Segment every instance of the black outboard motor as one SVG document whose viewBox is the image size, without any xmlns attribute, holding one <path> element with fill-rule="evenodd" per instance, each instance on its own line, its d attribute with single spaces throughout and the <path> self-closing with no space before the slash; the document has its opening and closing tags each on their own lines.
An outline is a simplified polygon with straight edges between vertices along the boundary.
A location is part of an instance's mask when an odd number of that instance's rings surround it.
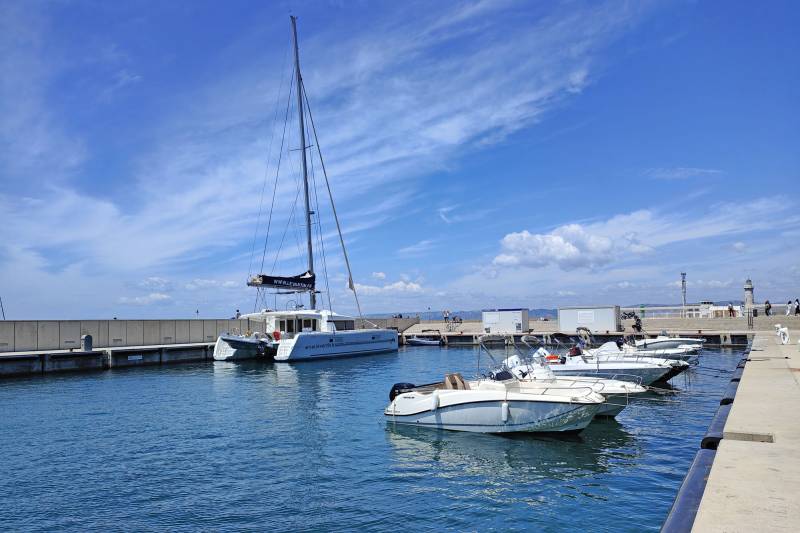
<svg viewBox="0 0 800 533">
<path fill-rule="evenodd" d="M 617 339 L 615 342 L 618 347 L 618 349 L 622 350 L 624 343 L 622 339 Z"/>
<path fill-rule="evenodd" d="M 416 385 L 409 383 L 395 383 L 392 387 L 389 393 L 389 398 L 390 402 L 394 400 L 396 396 L 405 392 L 408 392 L 414 389 Z"/>
<path fill-rule="evenodd" d="M 495 371 L 490 374 L 491 379 L 498 381 L 504 381 L 509 380 L 515 378 L 507 369 L 501 369 L 503 370 Z"/>
</svg>

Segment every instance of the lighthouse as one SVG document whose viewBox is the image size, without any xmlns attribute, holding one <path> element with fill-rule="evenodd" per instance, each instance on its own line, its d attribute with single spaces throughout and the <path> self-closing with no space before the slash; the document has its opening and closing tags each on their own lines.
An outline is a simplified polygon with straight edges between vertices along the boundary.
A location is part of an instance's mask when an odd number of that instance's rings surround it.
<svg viewBox="0 0 800 533">
<path fill-rule="evenodd" d="M 750 278 L 745 280 L 744 289 L 744 302 L 745 312 L 748 313 L 752 312 L 754 305 L 754 289 L 753 284 Z"/>
</svg>

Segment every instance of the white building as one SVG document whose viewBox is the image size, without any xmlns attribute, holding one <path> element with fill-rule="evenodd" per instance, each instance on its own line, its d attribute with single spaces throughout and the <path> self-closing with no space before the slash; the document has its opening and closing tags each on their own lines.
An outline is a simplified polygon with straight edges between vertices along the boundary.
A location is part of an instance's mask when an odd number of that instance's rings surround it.
<svg viewBox="0 0 800 533">
<path fill-rule="evenodd" d="M 593 332 L 601 333 L 622 331 L 620 320 L 620 306 L 599 306 L 597 307 L 570 307 L 558 309 L 558 316 L 559 330 L 563 332 L 573 332 L 580 327 L 586 328 Z"/>
<path fill-rule="evenodd" d="M 488 334 L 528 333 L 529 329 L 529 322 L 528 309 L 496 309 L 492 310 L 484 310 L 482 313 L 482 321 L 484 332 Z"/>
</svg>

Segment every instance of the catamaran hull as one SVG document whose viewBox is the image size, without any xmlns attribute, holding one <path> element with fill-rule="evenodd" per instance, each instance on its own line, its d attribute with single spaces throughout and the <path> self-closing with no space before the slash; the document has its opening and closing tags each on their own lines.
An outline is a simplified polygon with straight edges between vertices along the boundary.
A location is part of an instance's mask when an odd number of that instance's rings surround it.
<svg viewBox="0 0 800 533">
<path fill-rule="evenodd" d="M 274 354 L 274 350 L 267 346 L 264 342 L 232 336 L 223 335 L 217 338 L 214 348 L 213 359 L 219 361 L 237 361 L 268 357 Z"/>
<path fill-rule="evenodd" d="M 558 403 L 518 400 L 489 400 L 491 401 L 469 402 L 407 415 L 392 414 L 391 405 L 385 412 L 386 419 L 391 423 L 456 431 L 483 433 L 546 432 L 575 432 L 584 429 L 596 415 L 602 404 Z M 507 421 L 503 421 L 504 402 L 508 405 Z"/>
<path fill-rule="evenodd" d="M 375 329 L 377 330 L 363 330 L 341 331 L 333 333 L 319 332 L 303 332 L 290 339 L 280 340 L 275 358 L 276 361 L 298 361 L 331 358 L 371 355 L 382 353 L 397 351 L 398 347 L 398 336 L 396 330 Z"/>
</svg>

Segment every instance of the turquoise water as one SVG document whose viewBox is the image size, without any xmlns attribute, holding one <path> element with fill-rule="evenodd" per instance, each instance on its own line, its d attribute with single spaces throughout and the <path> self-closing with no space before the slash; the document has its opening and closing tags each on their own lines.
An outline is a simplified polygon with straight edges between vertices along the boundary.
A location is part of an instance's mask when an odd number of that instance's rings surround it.
<svg viewBox="0 0 800 533">
<path fill-rule="evenodd" d="M 382 419 L 388 391 L 395 381 L 430 382 L 455 369 L 474 375 L 475 349 L 419 347 L 381 356 L 295 364 L 194 364 L 0 381 L 0 530 L 280 530 L 293 531 L 366 530 L 633 531 L 658 531 L 730 377 L 713 369 L 734 369 L 741 352 L 705 352 L 700 369 L 674 379 L 675 392 L 639 399 L 613 421 L 596 421 L 578 436 L 562 438 L 529 436 L 506 437 L 391 427 Z"/>
</svg>

